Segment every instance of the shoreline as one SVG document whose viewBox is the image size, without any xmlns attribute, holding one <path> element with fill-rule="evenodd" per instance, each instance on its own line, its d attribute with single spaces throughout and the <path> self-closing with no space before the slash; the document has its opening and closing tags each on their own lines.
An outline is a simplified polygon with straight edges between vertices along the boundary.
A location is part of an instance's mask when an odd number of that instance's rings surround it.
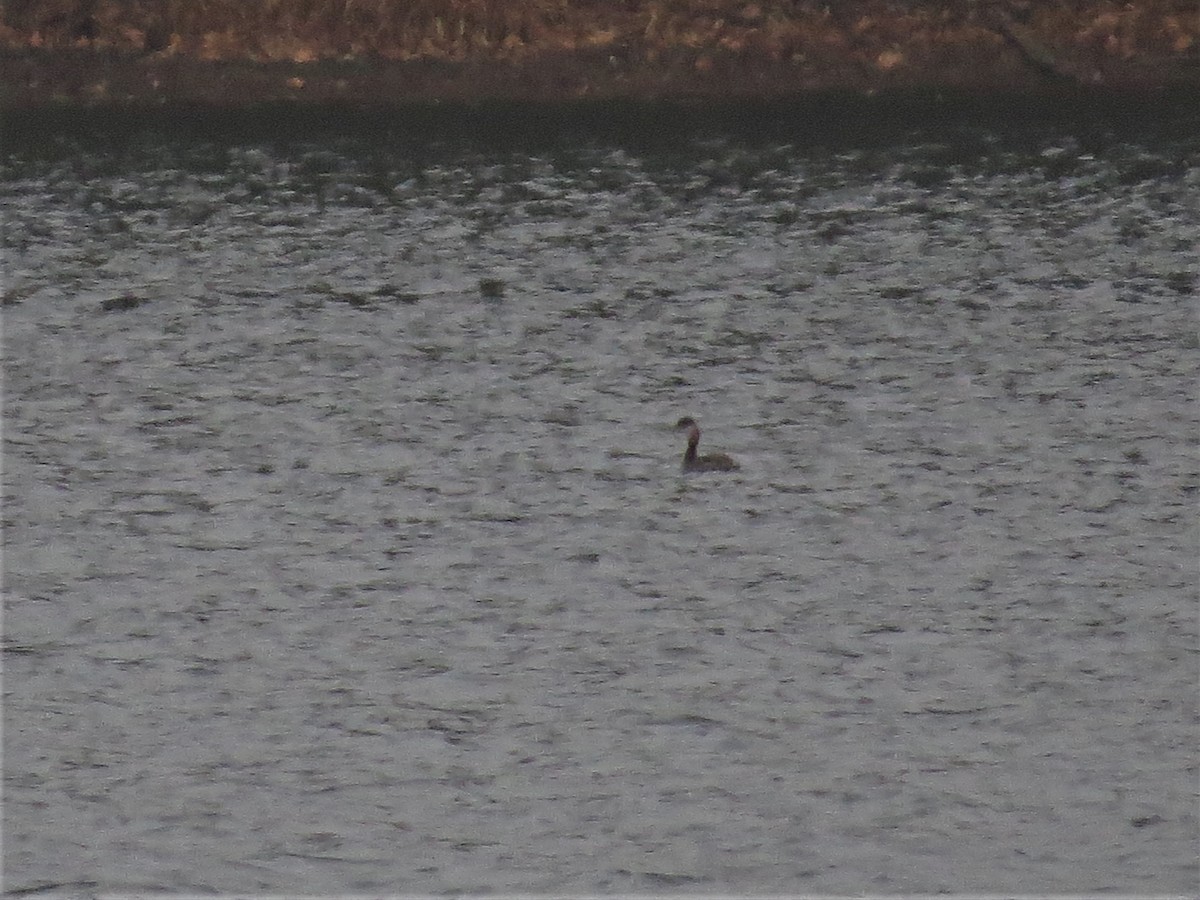
<svg viewBox="0 0 1200 900">
<path fill-rule="evenodd" d="M 735 0 L 663 0 L 645 4 L 470 0 L 375 7 L 372 20 L 354 21 L 331 1 L 300 6 L 284 1 L 255 9 L 260 21 L 234 21 L 216 4 L 196 4 L 187 18 L 163 19 L 162 5 L 133 0 L 27 1 L 18 13 L 0 11 L 0 113 L 63 109 L 151 110 L 173 105 L 232 110 L 270 105 L 404 110 L 431 105 L 609 103 L 727 104 L 776 102 L 837 95 L 1025 96 L 1029 99 L 1135 97 L 1150 102 L 1190 91 L 1200 93 L 1200 11 L 1174 0 L 1149 0 L 1138 9 L 1097 0 L 1051 5 L 992 4 L 981 10 L 962 0 L 909 4 L 872 0 L 847 0 L 836 5 Z"/>
<path fill-rule="evenodd" d="M 698 69 L 689 54 L 645 64 L 620 62 L 599 51 L 544 54 L 534 61 L 408 61 L 365 60 L 304 62 L 207 61 L 184 57 L 158 58 L 82 49 L 0 51 L 0 112 L 58 108 L 153 108 L 171 104 L 192 104 L 231 109 L 268 103 L 392 107 L 489 102 L 553 103 L 617 101 L 699 103 L 767 102 L 838 93 L 879 94 L 941 93 L 960 96 L 1025 95 L 1030 97 L 1099 96 L 1155 98 L 1200 89 L 1200 65 L 1130 66 L 1106 78 L 1087 81 L 1039 71 L 1010 58 L 994 60 L 994 65 L 951 65 L 934 71 L 876 72 L 844 61 L 817 74 L 768 60 L 717 57 Z"/>
<path fill-rule="evenodd" d="M 319 132 L 406 142 L 440 139 L 513 144 L 606 137 L 649 146 L 672 143 L 685 135 L 736 133 L 804 145 L 840 146 L 885 143 L 923 133 L 930 139 L 948 139 L 980 126 L 1012 135 L 1067 129 L 1086 140 L 1108 140 L 1106 136 L 1135 129 L 1148 136 L 1181 137 L 1200 135 L 1200 113 L 1194 88 L 1123 91 L 1090 89 L 1058 84 L 1036 91 L 1011 89 L 947 89 L 918 86 L 881 91 L 830 89 L 793 94 L 752 97 L 643 96 L 560 98 L 510 96 L 405 98 L 402 103 L 390 98 L 314 100 L 241 95 L 238 104 L 194 99 L 122 104 L 56 102 L 1 109 L 3 127 L 0 149 L 18 151 L 50 147 L 61 137 L 119 143 L 140 133 L 158 132 L 204 139 L 221 135 L 300 140 Z"/>
<path fill-rule="evenodd" d="M 1135 132 L 1151 140 L 1190 139 L 1200 134 L 1200 113 L 1193 88 L 1140 91 L 1091 90 L 1060 85 L 1037 92 L 1012 90 L 948 90 L 919 87 L 871 93 L 837 89 L 786 96 L 729 99 L 664 97 L 583 98 L 567 100 L 486 98 L 394 102 L 389 99 L 323 102 L 255 99 L 233 104 L 187 101 L 116 105 L 59 103 L 2 110 L 0 149 L 7 153 L 57 156 L 66 146 L 136 147 L 145 136 L 156 134 L 203 144 L 212 140 L 308 141 L 318 135 L 379 141 L 392 146 L 427 146 L 431 140 L 483 147 L 574 146 L 591 140 L 612 141 L 649 150 L 668 149 L 690 139 L 736 134 L 749 139 L 825 148 L 868 147 L 916 139 L 943 141 L 967 153 L 987 150 L 976 146 L 978 128 L 1022 139 L 1042 140 L 1048 134 L 1070 134 L 1087 145 L 1105 146 L 1115 135 Z"/>
</svg>

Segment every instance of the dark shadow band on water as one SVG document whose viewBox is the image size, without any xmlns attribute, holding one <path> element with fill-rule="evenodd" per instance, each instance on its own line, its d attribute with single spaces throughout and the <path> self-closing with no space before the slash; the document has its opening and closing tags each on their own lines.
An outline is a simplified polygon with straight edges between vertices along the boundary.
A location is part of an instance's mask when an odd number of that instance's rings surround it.
<svg viewBox="0 0 1200 900">
<path fill-rule="evenodd" d="M 264 141 L 306 142 L 344 139 L 398 148 L 448 144 L 466 148 L 513 151 L 606 142 L 636 149 L 666 150 L 709 137 L 785 143 L 801 147 L 866 148 L 913 140 L 953 141 L 956 135 L 985 130 L 1011 143 L 1036 142 L 1048 135 L 1069 134 L 1087 140 L 1179 141 L 1200 134 L 1200 107 L 1191 89 L 1167 90 L 1151 95 L 1067 87 L 1040 95 L 916 90 L 870 95 L 854 92 L 826 92 L 783 100 L 726 102 L 599 100 L 556 103 L 511 102 L 327 105 L 276 103 L 228 108 L 200 105 L 177 105 L 154 108 L 89 107 L 46 107 L 5 112 L 0 149 L 7 155 L 42 159 L 93 145 L 113 150 L 151 140 L 233 143 Z"/>
</svg>

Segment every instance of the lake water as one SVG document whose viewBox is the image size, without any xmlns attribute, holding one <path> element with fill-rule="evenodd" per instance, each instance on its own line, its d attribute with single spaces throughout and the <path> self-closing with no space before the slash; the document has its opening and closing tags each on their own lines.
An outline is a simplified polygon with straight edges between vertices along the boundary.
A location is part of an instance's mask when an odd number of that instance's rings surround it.
<svg viewBox="0 0 1200 900">
<path fill-rule="evenodd" d="M 1198 868 L 1197 404 L 1200 134 L 992 124 L 862 136 L 686 130 L 654 142 L 589 133 L 493 142 L 326 130 L 288 139 L 145 135 L 10 152 L 4 176 L 4 871 L 7 891 L 80 896 L 119 892 L 390 893 L 1194 894 Z M 705 428 L 701 448 L 734 454 L 736 473 L 682 476 L 675 420 L 688 413 Z"/>
</svg>

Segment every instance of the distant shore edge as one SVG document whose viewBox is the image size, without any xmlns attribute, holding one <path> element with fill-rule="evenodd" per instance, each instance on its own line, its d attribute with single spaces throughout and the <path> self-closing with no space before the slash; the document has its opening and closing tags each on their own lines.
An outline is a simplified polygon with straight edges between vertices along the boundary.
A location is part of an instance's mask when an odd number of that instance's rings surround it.
<svg viewBox="0 0 1200 900">
<path fill-rule="evenodd" d="M 841 95 L 942 96 L 948 97 L 1025 96 L 1031 100 L 1078 97 L 1152 102 L 1200 93 L 1200 66 L 1181 61 L 1168 65 L 1131 64 L 1091 78 L 1077 78 L 1034 65 L 1014 54 L 997 54 L 991 59 L 941 57 L 937 66 L 885 71 L 848 62 L 815 72 L 767 59 L 679 54 L 650 62 L 621 59 L 603 49 L 542 54 L 523 61 L 342 60 L 300 63 L 197 59 L 193 57 L 136 54 L 78 48 L 48 50 L 31 48 L 0 50 L 0 113 L 71 109 L 148 110 L 179 105 L 229 110 L 267 105 L 401 109 L 443 104 L 517 103 L 526 104 L 670 103 L 701 106 L 772 102 Z"/>
</svg>

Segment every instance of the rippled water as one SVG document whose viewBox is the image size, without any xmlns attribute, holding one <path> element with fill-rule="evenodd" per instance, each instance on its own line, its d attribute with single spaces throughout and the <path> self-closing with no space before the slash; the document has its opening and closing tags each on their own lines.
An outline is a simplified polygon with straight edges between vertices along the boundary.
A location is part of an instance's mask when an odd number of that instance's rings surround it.
<svg viewBox="0 0 1200 900">
<path fill-rule="evenodd" d="M 1015 141 L 983 131 L 954 138 L 917 133 L 889 147 L 691 135 L 672 149 L 598 140 L 571 147 L 394 146 L 378 139 L 198 143 L 149 138 L 130 147 L 10 158 L 5 181 L 5 872 L 8 890 L 290 892 L 1189 892 L 1197 889 L 1197 315 L 1200 169 L 1195 141 L 1079 140 L 1052 131 Z M 738 457 L 738 473 L 682 477 L 674 420 L 698 416 L 707 448 Z"/>
</svg>

